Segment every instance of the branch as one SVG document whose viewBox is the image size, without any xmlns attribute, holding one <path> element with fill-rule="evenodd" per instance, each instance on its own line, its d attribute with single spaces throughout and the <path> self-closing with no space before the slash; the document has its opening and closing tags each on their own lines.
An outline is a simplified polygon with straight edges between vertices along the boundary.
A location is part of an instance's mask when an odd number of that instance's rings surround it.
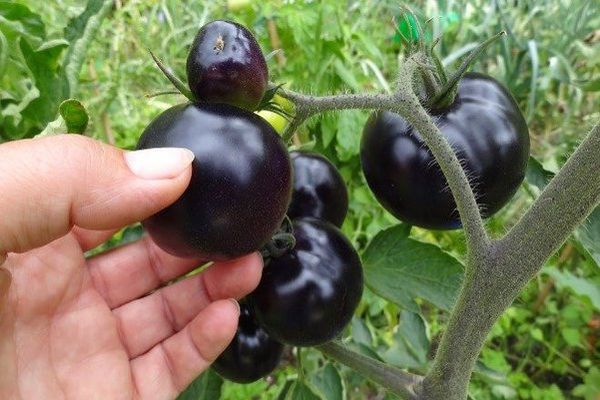
<svg viewBox="0 0 600 400">
<path fill-rule="evenodd" d="M 296 108 L 296 114 L 283 135 L 284 140 L 289 140 L 298 126 L 311 116 L 324 111 L 354 109 L 389 110 L 399 114 L 409 122 L 422 137 L 438 163 L 447 180 L 456 203 L 463 226 L 469 251 L 469 258 L 476 258 L 485 252 L 489 244 L 489 239 L 485 230 L 476 200 L 464 170 L 448 142 L 434 123 L 412 89 L 413 75 L 418 62 L 410 58 L 403 66 L 400 73 L 399 84 L 401 91 L 392 95 L 376 94 L 356 94 L 316 97 L 281 89 L 279 94 L 294 103 Z"/>
<path fill-rule="evenodd" d="M 496 320 L 513 301 L 527 283 L 541 268 L 544 263 L 559 247 L 600 201 L 600 176 L 598 172 L 598 161 L 600 157 L 600 122 L 595 127 L 526 213 L 504 238 L 492 244 L 486 253 L 474 260 L 470 260 L 461 292 L 453 311 L 437 352 L 433 365 L 418 391 L 421 399 L 445 399 L 450 400 L 466 398 L 471 372 L 488 335 Z"/>
<path fill-rule="evenodd" d="M 567 239 L 575 228 L 582 223 L 600 201 L 600 121 L 599 121 L 559 172 L 550 182 L 528 211 L 499 243 L 499 247 L 506 252 L 505 256 L 508 262 L 512 262 L 527 279 L 537 273 L 541 266 Z M 522 245 L 527 242 L 527 246 Z"/>
<path fill-rule="evenodd" d="M 417 398 L 414 388 L 423 380 L 421 376 L 412 374 L 374 359 L 355 352 L 347 348 L 339 342 L 333 341 L 316 347 L 319 351 L 341 363 L 353 369 L 362 375 L 385 388 L 403 399 L 407 399 L 411 400 Z"/>
</svg>

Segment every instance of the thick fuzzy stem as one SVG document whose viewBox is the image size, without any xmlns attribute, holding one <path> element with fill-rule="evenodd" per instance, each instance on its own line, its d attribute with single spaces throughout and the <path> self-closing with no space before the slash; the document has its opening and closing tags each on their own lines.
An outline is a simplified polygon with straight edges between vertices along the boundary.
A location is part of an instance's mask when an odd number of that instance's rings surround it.
<svg viewBox="0 0 600 400">
<path fill-rule="evenodd" d="M 420 376 L 409 373 L 353 351 L 349 349 L 337 342 L 330 342 L 316 347 L 322 353 L 351 368 L 367 378 L 389 390 L 403 399 L 417 399 L 414 388 L 424 379 Z"/>
<path fill-rule="evenodd" d="M 441 342 L 433 365 L 426 377 L 419 392 L 419 399 L 465 400 L 471 373 L 481 349 L 495 321 L 512 302 L 527 283 L 541 268 L 543 264 L 560 246 L 600 201 L 600 177 L 598 173 L 598 160 L 600 156 L 600 124 L 598 124 L 542 193 L 529 210 L 504 238 L 496 242 L 467 269 L 464 285 Z"/>
</svg>

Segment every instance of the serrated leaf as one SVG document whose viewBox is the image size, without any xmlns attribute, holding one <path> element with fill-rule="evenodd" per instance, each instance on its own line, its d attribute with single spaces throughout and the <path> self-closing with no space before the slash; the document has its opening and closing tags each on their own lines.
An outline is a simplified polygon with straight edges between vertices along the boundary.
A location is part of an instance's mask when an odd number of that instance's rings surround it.
<svg viewBox="0 0 600 400">
<path fill-rule="evenodd" d="M 405 368 L 424 369 L 427 363 L 427 356 L 430 344 L 427 334 L 427 330 L 424 319 L 418 314 L 407 311 L 402 311 L 399 326 L 394 338 L 394 343 L 390 349 L 383 354 L 383 358 L 390 363 Z"/>
<path fill-rule="evenodd" d="M 366 119 L 362 112 L 353 110 L 342 113 L 338 116 L 336 135 L 337 141 L 336 148 L 338 156 L 341 161 L 345 161 L 355 156 L 359 153 L 360 143 L 360 135 L 357 131 L 357 127 L 362 127 Z"/>
<path fill-rule="evenodd" d="M 323 400 L 315 393 L 313 389 L 312 389 L 306 384 L 300 381 L 296 381 L 290 390 L 287 394 L 285 398 L 287 400 Z"/>
<path fill-rule="evenodd" d="M 343 400 L 346 398 L 345 394 L 345 390 L 342 377 L 336 367 L 331 364 L 327 364 L 315 377 L 313 383 L 322 395 L 323 399 L 330 400 Z"/>
<path fill-rule="evenodd" d="M 567 288 L 574 292 L 577 295 L 587 297 L 590 301 L 593 307 L 598 311 L 600 311 L 600 284 L 591 280 L 578 277 L 575 275 L 567 271 L 559 271 L 558 269 L 552 268 L 546 272 L 555 280 L 558 287 Z"/>
<path fill-rule="evenodd" d="M 185 391 L 180 394 L 177 399 L 180 400 L 198 400 L 203 399 L 218 400 L 221 396 L 221 391 L 223 383 L 223 379 L 215 372 L 211 369 L 208 369 L 199 377 L 192 382 Z"/>
<path fill-rule="evenodd" d="M 416 241 L 408 238 L 405 225 L 398 225 L 381 232 L 375 236 L 363 254 L 364 271 L 366 283 L 372 291 L 405 309 L 414 312 L 420 311 L 414 300 L 417 296 L 444 310 L 449 310 L 453 305 L 462 281 L 463 273 L 463 266 L 458 260 L 443 251 L 437 246 Z"/>
<path fill-rule="evenodd" d="M 84 106 L 77 100 L 73 99 L 69 99 L 62 102 L 59 107 L 59 112 L 62 118 L 64 119 L 68 133 L 75 133 L 79 134 L 84 132 L 88 124 L 89 118 L 88 114 Z"/>
</svg>

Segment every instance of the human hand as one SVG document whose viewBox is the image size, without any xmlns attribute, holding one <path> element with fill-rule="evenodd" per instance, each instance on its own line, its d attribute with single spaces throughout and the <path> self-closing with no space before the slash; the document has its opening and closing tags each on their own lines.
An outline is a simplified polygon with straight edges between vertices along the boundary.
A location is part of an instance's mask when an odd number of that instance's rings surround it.
<svg viewBox="0 0 600 400">
<path fill-rule="evenodd" d="M 161 288 L 165 283 L 191 270 L 206 260 L 178 259 L 160 250 L 148 237 L 89 259 L 83 254 L 107 240 L 118 229 L 152 215 L 177 199 L 190 181 L 192 154 L 184 149 L 164 149 L 128 153 L 81 136 L 66 135 L 8 143 L 0 146 L 0 345 L 0 399 L 173 399 L 226 348 L 236 331 L 240 307 L 229 298 L 241 298 L 254 289 L 260 279 L 263 262 L 257 253 L 226 263 L 216 263 L 200 274 Z"/>
</svg>

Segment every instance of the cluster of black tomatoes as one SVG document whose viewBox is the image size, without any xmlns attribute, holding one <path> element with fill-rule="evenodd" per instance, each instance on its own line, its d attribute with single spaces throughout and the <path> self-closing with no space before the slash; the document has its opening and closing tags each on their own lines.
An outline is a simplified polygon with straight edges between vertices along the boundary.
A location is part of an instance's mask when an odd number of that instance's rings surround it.
<svg viewBox="0 0 600 400">
<path fill-rule="evenodd" d="M 196 101 L 175 106 L 165 111 L 149 124 L 139 140 L 138 149 L 161 147 L 185 147 L 195 154 L 190 185 L 176 202 L 143 222 L 145 229 L 162 249 L 177 256 L 219 261 L 232 259 L 268 247 L 273 237 L 285 227 L 295 237 L 295 245 L 280 254 L 269 256 L 258 288 L 242 301 L 239 325 L 235 338 L 212 367 L 224 377 L 237 382 L 251 382 L 268 374 L 278 365 L 285 344 L 296 346 L 314 346 L 334 339 L 349 322 L 360 300 L 363 287 L 362 268 L 358 254 L 339 229 L 348 210 L 348 196 L 343 180 L 333 165 L 321 155 L 298 151 L 289 153 L 282 140 L 269 123 L 254 113 L 267 90 L 268 70 L 261 49 L 250 32 L 240 24 L 224 21 L 214 21 L 202 27 L 194 40 L 187 62 L 188 83 Z"/>
</svg>

